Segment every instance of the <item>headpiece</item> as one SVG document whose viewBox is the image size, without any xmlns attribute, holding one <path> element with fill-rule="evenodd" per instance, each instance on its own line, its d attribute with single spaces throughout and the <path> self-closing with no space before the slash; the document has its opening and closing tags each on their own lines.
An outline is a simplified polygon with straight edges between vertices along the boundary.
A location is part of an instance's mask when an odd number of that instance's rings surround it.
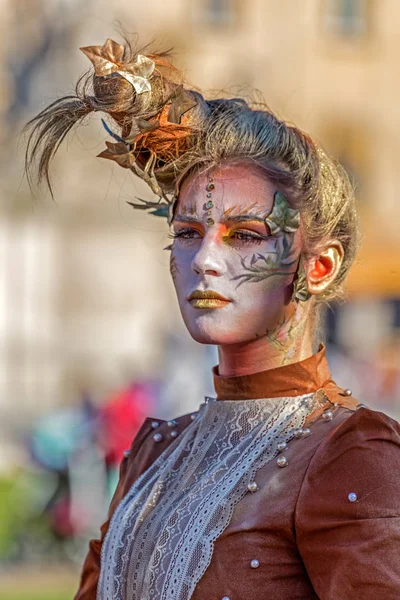
<svg viewBox="0 0 400 600">
<path fill-rule="evenodd" d="M 170 223 L 176 197 L 176 193 L 166 192 L 165 187 L 159 180 L 155 173 L 159 159 L 155 152 L 149 148 L 145 162 L 139 159 L 140 151 L 146 150 L 146 137 L 157 129 L 165 129 L 176 126 L 181 129 L 186 126 L 181 124 L 182 116 L 197 105 L 193 95 L 184 89 L 182 85 L 174 85 L 170 95 L 162 103 L 157 112 L 147 119 L 131 117 L 130 131 L 126 137 L 121 137 L 110 129 L 106 122 L 102 119 L 103 125 L 109 135 L 113 138 L 114 142 L 106 142 L 106 149 L 97 156 L 115 161 L 119 165 L 132 171 L 147 183 L 151 189 L 159 198 L 159 202 L 152 202 L 138 198 L 140 203 L 127 202 L 135 208 L 145 210 L 149 210 L 151 214 L 166 217 Z M 125 47 L 108 38 L 102 46 L 91 46 L 80 48 L 93 64 L 96 77 L 122 77 L 132 85 L 137 95 L 148 93 L 152 94 L 152 80 L 160 74 L 157 68 L 157 60 L 137 53 L 133 60 L 124 61 Z M 166 60 L 161 66 L 169 66 Z"/>
<path fill-rule="evenodd" d="M 91 46 L 79 48 L 87 56 L 94 66 L 96 76 L 106 76 L 115 73 L 125 78 L 134 87 L 137 94 L 151 91 L 151 85 L 149 80 L 155 68 L 155 62 L 144 55 L 138 54 L 133 62 L 126 64 L 123 63 L 124 51 L 124 47 L 111 39 L 107 39 L 103 46 Z"/>
</svg>

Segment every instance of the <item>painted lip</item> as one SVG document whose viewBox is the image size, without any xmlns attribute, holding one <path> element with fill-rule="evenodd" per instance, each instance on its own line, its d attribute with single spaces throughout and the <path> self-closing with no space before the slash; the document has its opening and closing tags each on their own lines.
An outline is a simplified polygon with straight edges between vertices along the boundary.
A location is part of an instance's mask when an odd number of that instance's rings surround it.
<svg viewBox="0 0 400 600">
<path fill-rule="evenodd" d="M 188 300 L 194 308 L 204 309 L 209 308 L 219 308 L 227 305 L 231 301 L 215 291 L 209 290 L 202 291 L 198 290 L 192 292 L 188 298 Z"/>
</svg>

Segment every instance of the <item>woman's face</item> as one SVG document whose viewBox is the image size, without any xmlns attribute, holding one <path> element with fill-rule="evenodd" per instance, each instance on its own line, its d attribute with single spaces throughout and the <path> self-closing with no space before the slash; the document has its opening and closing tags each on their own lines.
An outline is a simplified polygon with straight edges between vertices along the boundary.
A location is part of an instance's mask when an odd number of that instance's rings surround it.
<svg viewBox="0 0 400 600">
<path fill-rule="evenodd" d="M 273 236 L 265 220 L 276 204 L 276 189 L 256 167 L 244 164 L 223 166 L 206 174 L 195 175 L 184 182 L 178 200 L 172 225 L 174 238 L 171 256 L 171 270 L 183 319 L 192 337 L 198 342 L 219 345 L 241 343 L 272 334 L 292 317 L 294 309 L 291 299 L 293 278 L 297 269 L 301 248 L 300 230 L 296 229 L 293 233 L 277 232 Z"/>
</svg>

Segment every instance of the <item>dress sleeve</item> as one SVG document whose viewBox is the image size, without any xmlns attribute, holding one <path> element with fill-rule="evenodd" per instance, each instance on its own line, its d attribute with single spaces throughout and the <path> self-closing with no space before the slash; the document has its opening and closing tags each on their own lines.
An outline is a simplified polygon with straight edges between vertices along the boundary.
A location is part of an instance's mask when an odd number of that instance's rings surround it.
<svg viewBox="0 0 400 600">
<path fill-rule="evenodd" d="M 381 598 L 387 600 L 398 600 L 400 596 L 400 428 L 398 423 L 381 413 L 361 408 L 335 429 L 322 443 L 310 463 L 299 494 L 295 514 L 295 525 L 298 548 L 316 593 L 321 600 L 374 600 Z"/>
<path fill-rule="evenodd" d="M 100 538 L 89 541 L 89 550 L 84 563 L 81 575 L 80 586 L 73 600 L 96 600 L 98 579 L 100 571 L 100 563 L 102 543 L 108 530 L 109 525 L 112 515 L 125 494 L 136 479 L 146 467 L 140 455 L 140 451 L 145 440 L 152 431 L 151 424 L 151 419 L 146 419 L 136 436 L 131 446 L 129 457 L 125 457 L 122 461 L 120 466 L 119 479 L 118 484 L 109 508 L 107 521 L 102 526 L 100 530 Z"/>
</svg>

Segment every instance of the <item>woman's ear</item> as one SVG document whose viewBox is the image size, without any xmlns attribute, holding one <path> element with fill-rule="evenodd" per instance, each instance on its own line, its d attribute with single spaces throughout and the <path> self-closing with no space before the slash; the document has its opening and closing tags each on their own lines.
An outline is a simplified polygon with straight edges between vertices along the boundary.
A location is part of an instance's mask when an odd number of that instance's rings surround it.
<svg viewBox="0 0 400 600">
<path fill-rule="evenodd" d="M 319 256 L 309 261 L 306 270 L 306 275 L 309 293 L 313 295 L 317 295 L 325 292 L 338 275 L 344 256 L 344 252 L 342 244 L 339 241 L 335 241 L 330 244 Z"/>
</svg>

